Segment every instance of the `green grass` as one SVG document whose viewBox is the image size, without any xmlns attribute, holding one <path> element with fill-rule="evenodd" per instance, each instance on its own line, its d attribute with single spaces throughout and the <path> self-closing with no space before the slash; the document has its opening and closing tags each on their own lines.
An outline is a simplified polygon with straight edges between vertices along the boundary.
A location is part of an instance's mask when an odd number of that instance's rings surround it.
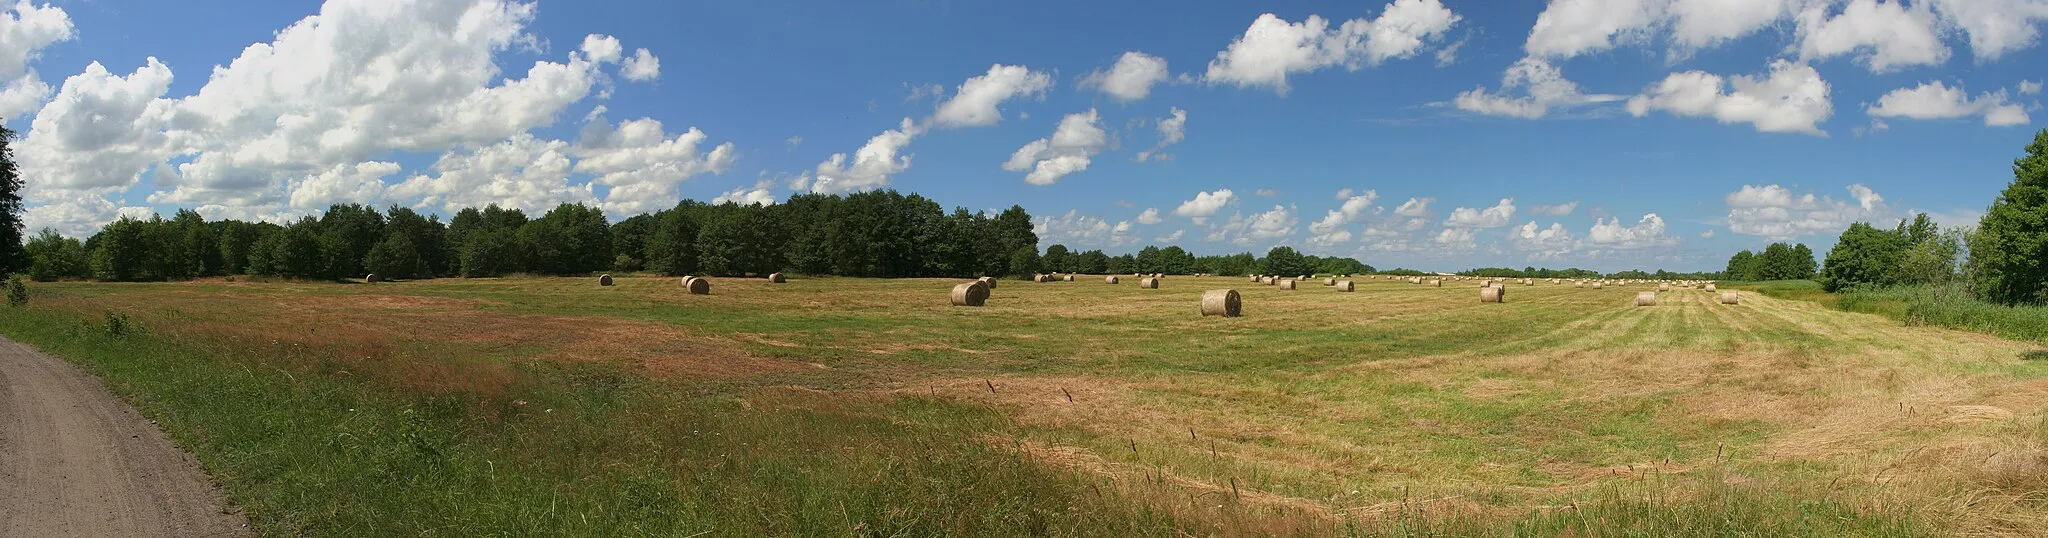
<svg viewBox="0 0 2048 538">
<path fill-rule="evenodd" d="M 1845 311 L 1880 315 L 1909 324 L 1941 327 L 1983 333 L 2011 339 L 2048 344 L 2048 306 L 2011 306 L 1995 304 L 1973 298 L 1955 285 L 1936 286 L 1924 285 L 1852 290 L 1839 293 L 1825 293 L 1815 281 L 1774 281 L 1753 283 L 1728 283 L 1732 287 L 1752 289 L 1773 297 L 1812 301 Z"/>
<path fill-rule="evenodd" d="M 1127 534 L 1162 535 L 1187 526 L 1080 477 L 1045 467 L 1004 448 L 980 443 L 980 436 L 1008 429 L 1004 418 L 987 409 L 928 398 L 840 399 L 787 391 L 702 396 L 607 366 L 533 365 L 504 394 L 408 394 L 340 373 L 310 374 L 255 357 L 215 356 L 161 334 L 109 335 L 103 322 L 38 309 L 0 312 L 0 331 L 84 365 L 191 449 L 264 535 L 386 536 L 397 535 L 546 535 L 559 536 L 714 535 L 718 536 Z"/>
<path fill-rule="evenodd" d="M 2034 432 L 1981 431 L 1867 413 L 1862 403 L 1934 405 L 1885 399 L 1938 387 L 1949 404 L 2001 393 L 2048 371 L 2001 342 L 1948 343 L 1939 333 L 1901 331 L 1798 302 L 1758 300 L 1726 308 L 1698 290 L 1667 291 L 1656 308 L 1628 307 L 1636 288 L 1515 287 L 1506 305 L 1479 304 L 1476 288 L 1432 288 L 1365 280 L 1354 295 L 1311 286 L 1290 293 L 1226 279 L 1169 278 L 1165 291 L 1098 283 L 1003 283 L 986 309 L 945 307 L 942 280 L 797 279 L 786 285 L 722 279 L 711 296 L 677 295 L 670 280 L 624 277 L 611 289 L 580 279 L 520 278 L 355 285 L 272 283 L 51 284 L 33 287 L 31 307 L 0 311 L 0 332 L 87 366 L 191 449 L 265 535 L 1089 535 L 1646 536 L 1711 535 L 1917 536 L 1979 527 L 1986 517 L 1929 506 L 1958 494 L 2011 498 L 2010 511 L 2040 510 L 2041 492 L 1988 490 L 1974 478 L 1902 462 L 1937 444 L 1952 453 Z M 1228 286 L 1246 293 L 1246 318 L 1200 318 L 1189 299 L 1202 289 Z M 1844 452 L 1782 454 L 1776 447 L 1839 429 Z M 1865 481 L 1875 466 L 1927 473 L 1911 491 Z M 1897 390 L 1840 383 L 1888 370 Z M 109 312 L 139 330 L 110 337 Z M 1786 282 L 1771 294 L 1817 294 Z"/>
</svg>

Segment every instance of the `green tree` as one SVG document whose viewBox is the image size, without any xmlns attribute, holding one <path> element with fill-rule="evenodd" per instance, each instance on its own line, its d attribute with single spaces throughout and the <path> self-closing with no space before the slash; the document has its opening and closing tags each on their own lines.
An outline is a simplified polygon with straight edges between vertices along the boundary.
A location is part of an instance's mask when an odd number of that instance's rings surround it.
<svg viewBox="0 0 2048 538">
<path fill-rule="evenodd" d="M 459 258 L 461 276 L 467 278 L 502 276 L 520 269 L 515 259 L 519 256 L 516 251 L 519 245 L 515 230 L 493 226 L 471 231 L 466 236 Z"/>
<path fill-rule="evenodd" d="M 1309 264 L 1309 260 L 1290 247 L 1281 246 L 1272 248 L 1264 258 L 1261 274 L 1281 276 L 1297 276 L 1314 272 L 1315 268 Z"/>
<path fill-rule="evenodd" d="M 328 264 L 323 275 L 333 278 L 359 277 L 366 274 L 362 263 L 369 250 L 384 238 L 384 216 L 372 207 L 358 204 L 335 204 L 330 206 L 319 220 L 320 242 L 324 259 Z M 290 275 L 295 276 L 314 276 L 310 275 Z"/>
<path fill-rule="evenodd" d="M 1062 244 L 1054 244 L 1046 248 L 1044 253 L 1040 260 L 1040 264 L 1046 272 L 1071 272 L 1072 256 L 1068 248 Z"/>
<path fill-rule="evenodd" d="M 1970 262 L 1974 270 L 1974 289 L 1986 300 L 2006 304 L 2048 304 L 2048 129 L 2042 129 L 2025 149 L 2026 154 L 2013 162 L 2014 179 L 1994 202 L 1980 222 L 1969 249 Z"/>
<path fill-rule="evenodd" d="M 1737 253 L 1731 257 L 1724 272 L 1725 277 L 1730 280 L 1745 281 L 1751 281 L 1760 280 L 1756 271 L 1756 258 L 1754 253 L 1746 249 Z"/>
<path fill-rule="evenodd" d="M 1841 236 L 1827 257 L 1819 278 L 1824 290 L 1831 292 L 1858 287 L 1879 287 L 1892 285 L 1897 282 L 1894 272 L 1906 244 L 1903 235 L 1875 228 L 1867 223 L 1859 222 L 1851 225 Z"/>
<path fill-rule="evenodd" d="M 613 263 L 608 221 L 599 209 L 579 204 L 563 203 L 539 218 L 527 223 L 519 228 L 518 235 L 522 249 L 526 254 L 528 270 L 549 274 L 579 274 L 601 271 Z"/>
<path fill-rule="evenodd" d="M 1041 259 L 1035 246 L 1025 246 L 1020 248 L 1012 254 L 1008 267 L 1018 275 L 1028 275 L 1040 272 Z"/>
<path fill-rule="evenodd" d="M 27 268 L 30 262 L 23 248 L 24 227 L 21 217 L 24 211 L 22 199 L 19 192 L 24 185 L 10 147 L 15 135 L 12 131 L 0 125 L 0 274 L 12 273 Z"/>
<path fill-rule="evenodd" d="M 363 265 L 366 271 L 384 278 L 408 279 L 417 278 L 422 268 L 419 250 L 406 233 L 391 233 L 375 245 L 366 253 Z"/>
<path fill-rule="evenodd" d="M 1794 279 L 1802 280 L 1814 278 L 1817 271 L 1818 265 L 1812 249 L 1801 242 L 1793 247 L 1788 265 L 1791 270 L 1790 276 Z"/>
<path fill-rule="evenodd" d="M 273 275 L 302 279 L 329 276 L 332 266 L 326 258 L 328 249 L 322 240 L 321 222 L 311 217 L 305 217 L 288 226 L 277 234 L 269 260 L 273 267 Z"/>
<path fill-rule="evenodd" d="M 95 247 L 91 259 L 91 270 L 95 278 L 108 281 L 122 281 L 139 280 L 150 276 L 148 265 L 150 254 L 145 222 L 122 216 L 105 226 L 93 241 Z"/>
<path fill-rule="evenodd" d="M 83 243 L 75 239 L 59 235 L 53 230 L 46 228 L 27 241 L 23 249 L 31 262 L 27 272 L 32 280 L 44 282 L 67 278 L 84 278 L 90 275 L 90 256 Z"/>
<path fill-rule="evenodd" d="M 383 275 L 390 275 L 397 278 L 429 278 L 451 274 L 444 244 L 446 237 L 446 228 L 437 217 L 423 216 L 411 209 L 393 205 L 386 210 L 385 228 L 386 236 L 379 244 L 390 241 L 390 236 L 403 235 L 414 252 L 410 257 L 417 259 L 417 266 L 408 272 L 408 276 L 401 276 L 396 272 L 377 270 L 365 261 L 366 270 Z"/>
<path fill-rule="evenodd" d="M 653 215 L 642 214 L 630 217 L 611 226 L 611 236 L 614 255 L 613 271 L 639 271 L 644 267 L 645 245 L 655 223 Z"/>
<path fill-rule="evenodd" d="M 671 276 L 679 276 L 697 272 L 699 251 L 696 244 L 700 229 L 695 213 L 698 206 L 697 202 L 685 200 L 674 208 L 657 213 L 653 229 L 645 244 L 645 263 L 649 270 Z"/>
<path fill-rule="evenodd" d="M 773 207 L 757 205 L 739 206 L 728 204 L 719 208 L 717 216 L 704 223 L 698 236 L 699 263 L 706 274 L 739 276 L 750 275 L 764 275 L 780 271 L 784 265 L 782 245 L 787 241 L 772 215 Z"/>
</svg>

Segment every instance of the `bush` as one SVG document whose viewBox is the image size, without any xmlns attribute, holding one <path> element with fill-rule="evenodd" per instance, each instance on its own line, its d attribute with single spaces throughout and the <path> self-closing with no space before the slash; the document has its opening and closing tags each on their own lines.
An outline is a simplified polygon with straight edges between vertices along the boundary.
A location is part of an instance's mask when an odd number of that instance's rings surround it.
<svg viewBox="0 0 2048 538">
<path fill-rule="evenodd" d="M 6 285 L 7 289 L 7 302 L 10 307 L 19 307 L 24 306 L 28 303 L 29 297 L 24 283 L 21 277 L 17 276 L 9 279 Z"/>
</svg>

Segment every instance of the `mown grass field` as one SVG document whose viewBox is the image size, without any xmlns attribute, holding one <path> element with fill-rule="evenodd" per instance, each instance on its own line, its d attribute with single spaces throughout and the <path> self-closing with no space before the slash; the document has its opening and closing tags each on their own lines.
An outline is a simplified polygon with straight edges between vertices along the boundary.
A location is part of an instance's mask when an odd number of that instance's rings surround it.
<svg viewBox="0 0 2048 538">
<path fill-rule="evenodd" d="M 786 284 L 715 278 L 712 296 L 683 295 L 673 278 L 625 277 L 607 289 L 590 279 L 523 278 L 359 284 L 222 282 L 34 284 L 30 307 L 0 311 L 0 331 L 91 368 L 193 450 L 261 530 L 269 534 L 850 535 L 2037 535 L 2048 532 L 2048 368 L 2036 346 L 1743 292 L 1741 306 L 1718 305 L 1704 290 L 1666 291 L 1655 308 L 1630 306 L 1638 287 L 1509 286 L 1507 304 L 1481 304 L 1476 283 L 1448 282 L 1441 289 L 1363 278 L 1354 294 L 1307 283 L 1293 292 L 1231 278 L 1167 278 L 1159 291 L 1087 278 L 1046 284 L 1004 280 L 984 309 L 947 306 L 948 280 L 794 279 Z M 1200 291 L 1228 287 L 1244 292 L 1244 318 L 1200 318 Z M 111 335 L 108 316 L 121 316 L 140 329 Z"/>
</svg>

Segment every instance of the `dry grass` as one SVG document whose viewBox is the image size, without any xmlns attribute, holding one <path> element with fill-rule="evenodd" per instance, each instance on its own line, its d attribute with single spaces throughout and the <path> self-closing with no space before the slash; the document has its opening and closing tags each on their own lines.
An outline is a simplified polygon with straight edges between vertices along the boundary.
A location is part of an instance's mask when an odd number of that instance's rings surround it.
<svg viewBox="0 0 2048 538">
<path fill-rule="evenodd" d="M 958 309 L 934 298 L 948 280 L 801 279 L 777 286 L 760 279 L 721 282 L 717 296 L 676 294 L 674 280 L 620 275 L 609 289 L 570 279 L 444 281 L 352 286 L 214 283 L 58 288 L 72 308 L 137 312 L 153 328 L 226 343 L 322 348 L 366 373 L 411 353 L 441 353 L 487 360 L 623 361 L 656 376 L 769 386 L 797 383 L 844 396 L 932 395 L 996 408 L 1015 425 L 989 441 L 1073 471 L 1099 476 L 1181 518 L 1239 518 L 1226 528 L 1308 533 L 1338 521 L 1374 519 L 1424 501 L 1473 517 L 1509 520 L 1572 503 L 1606 486 L 1662 479 L 1796 490 L 1818 499 L 1889 499 L 1925 510 L 1924 517 L 1969 534 L 2024 535 L 2048 533 L 2048 364 L 2020 360 L 2031 346 L 1976 334 L 1916 327 L 1803 302 L 1748 296 L 1740 307 L 1723 306 L 1712 292 L 1683 288 L 1662 294 L 1657 308 L 1634 308 L 1627 287 L 1523 286 L 1507 304 L 1476 304 L 1465 287 L 1437 288 L 1388 279 L 1357 280 L 1357 292 L 1245 286 L 1243 318 L 1202 318 L 1201 290 L 1236 286 L 1241 279 L 1179 277 L 1163 291 L 1059 282 L 1005 284 L 979 309 Z M 371 373 L 472 389 L 493 381 L 452 371 Z"/>
</svg>

